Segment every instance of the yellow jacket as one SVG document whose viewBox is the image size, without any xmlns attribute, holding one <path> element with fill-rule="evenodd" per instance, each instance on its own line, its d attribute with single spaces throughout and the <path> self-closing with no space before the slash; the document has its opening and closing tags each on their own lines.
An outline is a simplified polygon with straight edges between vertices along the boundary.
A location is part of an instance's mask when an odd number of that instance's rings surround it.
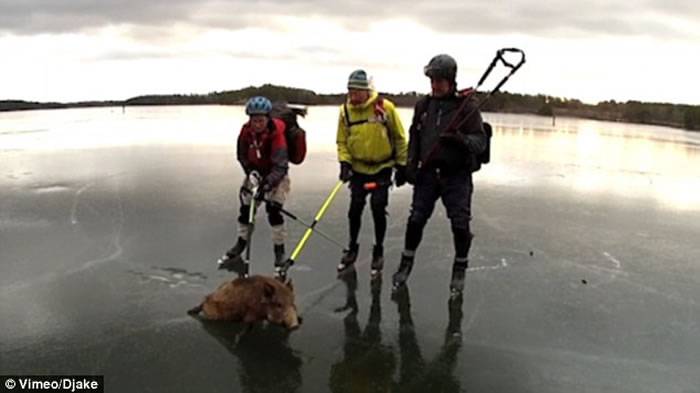
<svg viewBox="0 0 700 393">
<path fill-rule="evenodd" d="M 403 126 L 393 103 L 383 97 L 381 106 L 377 101 L 379 97 L 376 91 L 371 91 L 370 97 L 364 104 L 354 105 L 348 101 L 340 107 L 340 112 L 337 133 L 337 146 L 338 158 L 340 162 L 347 162 L 351 164 L 354 172 L 366 174 L 375 174 L 383 169 L 392 167 L 396 164 L 406 165 L 407 159 L 407 139 Z M 346 108 L 348 117 L 346 120 Z"/>
</svg>

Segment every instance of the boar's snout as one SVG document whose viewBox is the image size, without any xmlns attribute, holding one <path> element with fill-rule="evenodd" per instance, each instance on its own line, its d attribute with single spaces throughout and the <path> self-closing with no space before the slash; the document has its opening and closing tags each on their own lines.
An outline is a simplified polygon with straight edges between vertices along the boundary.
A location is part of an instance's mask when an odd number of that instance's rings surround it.
<svg viewBox="0 0 700 393">
<path fill-rule="evenodd" d="M 298 316 L 295 309 L 291 309 L 287 314 L 287 318 L 285 318 L 285 322 L 284 325 L 290 330 L 295 330 L 299 328 L 302 322 L 302 317 Z"/>
</svg>

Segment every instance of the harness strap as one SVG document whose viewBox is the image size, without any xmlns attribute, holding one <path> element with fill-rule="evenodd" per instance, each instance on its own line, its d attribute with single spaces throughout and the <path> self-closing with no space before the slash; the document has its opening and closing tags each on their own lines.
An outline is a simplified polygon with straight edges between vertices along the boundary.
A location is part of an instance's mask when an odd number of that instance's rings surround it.
<svg viewBox="0 0 700 393">
<path fill-rule="evenodd" d="M 394 141 L 393 133 L 389 126 L 384 105 L 384 98 L 379 96 L 374 104 L 374 110 L 375 116 L 379 119 L 381 124 L 386 128 L 387 133 L 391 147 L 391 155 L 388 159 L 381 161 L 377 161 L 353 159 L 370 165 L 375 165 L 385 163 L 395 159 L 396 155 L 396 149 Z M 350 132 L 351 127 L 371 122 L 369 119 L 365 119 L 354 121 L 350 121 L 350 118 L 347 103 L 343 103 L 343 107 L 345 124 L 348 129 L 348 132 Z"/>
<path fill-rule="evenodd" d="M 386 111 L 384 107 L 383 98 L 379 97 L 376 101 L 374 105 L 374 109 L 375 115 L 380 120 L 379 122 L 386 126 L 387 122 L 386 115 Z M 365 119 L 353 121 L 350 121 L 349 111 L 348 110 L 347 103 L 343 104 L 344 115 L 344 119 L 345 123 L 348 128 L 358 125 L 364 124 L 369 122 L 369 119 Z"/>
</svg>

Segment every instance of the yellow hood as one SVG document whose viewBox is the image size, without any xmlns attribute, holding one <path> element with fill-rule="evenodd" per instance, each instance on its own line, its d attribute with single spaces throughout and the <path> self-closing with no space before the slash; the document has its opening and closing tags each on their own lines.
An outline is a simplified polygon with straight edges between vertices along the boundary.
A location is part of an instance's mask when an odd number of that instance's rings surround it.
<svg viewBox="0 0 700 393">
<path fill-rule="evenodd" d="M 374 104 L 379 96 L 376 90 L 370 90 L 370 95 L 368 99 L 368 100 L 361 104 L 356 105 L 351 103 L 348 96 L 348 98 L 346 98 L 346 102 L 348 106 L 349 109 L 363 109 L 368 107 Z"/>
</svg>

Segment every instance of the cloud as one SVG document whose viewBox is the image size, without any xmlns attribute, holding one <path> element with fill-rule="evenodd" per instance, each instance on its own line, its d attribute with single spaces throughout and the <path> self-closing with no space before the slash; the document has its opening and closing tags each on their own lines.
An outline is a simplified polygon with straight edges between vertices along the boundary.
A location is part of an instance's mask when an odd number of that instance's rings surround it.
<svg viewBox="0 0 700 393">
<path fill-rule="evenodd" d="M 182 57 L 183 53 L 171 50 L 162 50 L 154 49 L 152 50 L 120 50 L 108 51 L 88 58 L 85 60 L 98 61 L 120 61 L 143 60 L 177 59 Z"/>
<path fill-rule="evenodd" d="M 693 0 L 653 0 L 613 3 L 600 0 L 581 1 L 573 3 L 567 0 L 538 1 L 518 0 L 507 2 L 449 0 L 416 3 L 408 0 L 401 0 L 379 4 L 368 0 L 351 0 L 340 3 L 317 0 L 270 0 L 253 2 L 241 0 L 150 0 L 145 2 L 138 0 L 76 0 L 59 2 L 48 0 L 1 0 L 0 5 L 0 31 L 22 34 L 73 32 L 108 26 L 123 25 L 166 28 L 175 25 L 188 25 L 195 28 L 236 30 L 254 27 L 269 27 L 270 21 L 277 17 L 321 17 L 340 23 L 348 30 L 362 30 L 372 23 L 394 18 L 402 18 L 416 21 L 436 31 L 454 33 L 521 34 L 551 38 L 558 37 L 601 35 L 643 35 L 684 38 L 696 38 L 700 36 L 700 9 Z"/>
<path fill-rule="evenodd" d="M 58 2 L 49 0 L 3 0 L 0 4 L 0 29 L 18 34 L 73 32 L 93 28 L 122 24 L 149 25 L 161 25 L 181 21 L 187 14 L 191 2 L 184 0 L 174 0 L 170 1 L 156 0 L 145 2 L 134 0 L 107 0 L 103 1 L 75 0 Z"/>
</svg>

